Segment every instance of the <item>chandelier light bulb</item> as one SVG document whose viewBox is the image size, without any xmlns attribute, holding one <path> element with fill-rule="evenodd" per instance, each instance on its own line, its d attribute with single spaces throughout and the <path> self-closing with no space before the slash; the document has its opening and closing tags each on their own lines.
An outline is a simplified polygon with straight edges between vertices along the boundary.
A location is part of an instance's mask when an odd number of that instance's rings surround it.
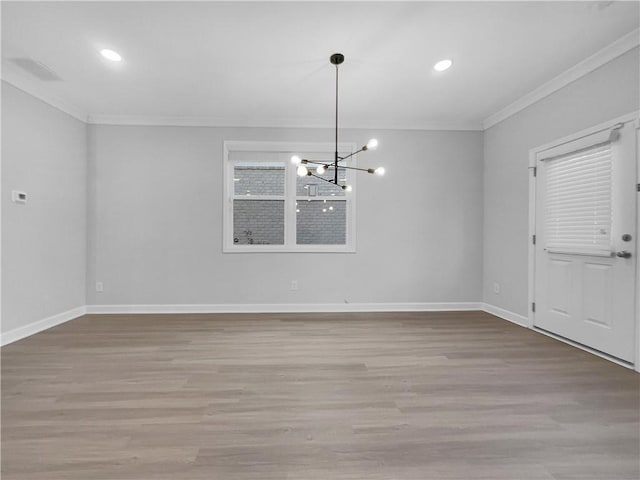
<svg viewBox="0 0 640 480">
<path fill-rule="evenodd" d="M 303 165 L 299 165 L 297 168 L 297 175 L 301 177 L 307 176 L 308 172 L 307 168 Z"/>
<path fill-rule="evenodd" d="M 385 170 L 384 167 L 379 167 L 375 169 L 374 173 L 380 176 L 383 176 L 385 174 Z"/>
<path fill-rule="evenodd" d="M 367 146 L 366 144 L 367 149 L 375 149 L 378 145 L 378 140 L 374 138 L 368 141 Z"/>
<path fill-rule="evenodd" d="M 323 174 L 326 172 L 327 168 L 325 165 L 319 165 L 316 170 L 318 174 L 322 175 Z"/>
<path fill-rule="evenodd" d="M 296 165 L 301 163 L 301 158 L 299 156 L 295 155 L 294 154 L 291 158 L 291 160 L 292 164 L 296 164 Z"/>
<path fill-rule="evenodd" d="M 343 185 L 342 188 L 344 190 L 347 192 L 351 192 L 353 189 L 354 188 L 350 185 Z"/>
</svg>

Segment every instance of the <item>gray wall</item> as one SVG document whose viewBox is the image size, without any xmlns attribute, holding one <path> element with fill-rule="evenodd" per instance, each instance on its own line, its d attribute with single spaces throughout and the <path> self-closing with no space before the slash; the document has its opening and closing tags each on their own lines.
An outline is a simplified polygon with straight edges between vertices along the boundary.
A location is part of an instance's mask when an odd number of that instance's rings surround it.
<svg viewBox="0 0 640 480">
<path fill-rule="evenodd" d="M 500 123 L 484 131 L 484 254 L 483 297 L 485 302 L 521 315 L 527 316 L 528 267 L 528 165 L 530 149 L 639 109 L 639 52 L 637 48 L 623 55 Z M 500 294 L 493 293 L 493 282 L 501 283 Z"/>
<path fill-rule="evenodd" d="M 361 164 L 386 166 L 386 177 L 361 174 L 357 183 L 357 254 L 268 253 L 222 254 L 222 234 L 223 140 L 288 141 L 331 142 L 331 130 L 304 129 L 90 126 L 89 249 L 88 304 L 209 304 L 391 302 L 465 302 L 481 300 L 483 191 L 482 168 L 482 132 L 369 131 L 349 130 L 342 132 L 342 140 L 363 145 L 371 135 L 380 140 L 379 149 L 362 155 Z M 299 291 L 289 291 L 291 279 L 299 281 Z M 95 292 L 95 281 L 104 282 L 104 293 Z"/>
<path fill-rule="evenodd" d="M 362 164 L 387 166 L 386 177 L 360 175 L 357 187 L 357 254 L 222 254 L 222 144 L 224 140 L 328 141 L 330 130 L 87 126 L 7 84 L 3 84 L 2 319 L 4 332 L 84 304 L 153 304 L 405 302 L 456 302 L 483 301 L 522 315 L 527 313 L 527 279 L 528 153 L 531 148 L 639 108 L 639 72 L 637 48 L 482 133 L 470 132 L 381 131 L 344 130 L 343 140 L 364 143 L 371 134 L 380 138 L 380 149 L 363 155 Z M 29 192 L 29 204 L 20 207 L 9 201 L 12 188 Z M 95 293 L 95 281 L 104 281 L 105 293 Z M 298 292 L 289 291 L 290 280 L 299 280 Z M 501 283 L 501 294 L 493 294 L 493 282 Z"/>
<path fill-rule="evenodd" d="M 85 304 L 86 266 L 86 125 L 4 82 L 2 89 L 2 333 L 7 332 Z M 22 206 L 11 202 L 11 190 L 22 190 L 28 193 L 28 203 Z"/>
</svg>

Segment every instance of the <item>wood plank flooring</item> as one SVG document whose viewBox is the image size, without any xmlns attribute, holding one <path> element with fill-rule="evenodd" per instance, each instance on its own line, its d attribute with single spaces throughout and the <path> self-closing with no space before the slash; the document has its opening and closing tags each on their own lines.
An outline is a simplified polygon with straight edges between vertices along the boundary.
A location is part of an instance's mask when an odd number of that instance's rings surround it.
<svg viewBox="0 0 640 480">
<path fill-rule="evenodd" d="M 640 478 L 640 374 L 481 312 L 436 313 L 153 315 L 88 315 L 2 348 L 2 480 L 200 480 L 313 480 L 351 479 L 366 480 L 550 480 L 554 479 L 633 480 Z"/>
</svg>

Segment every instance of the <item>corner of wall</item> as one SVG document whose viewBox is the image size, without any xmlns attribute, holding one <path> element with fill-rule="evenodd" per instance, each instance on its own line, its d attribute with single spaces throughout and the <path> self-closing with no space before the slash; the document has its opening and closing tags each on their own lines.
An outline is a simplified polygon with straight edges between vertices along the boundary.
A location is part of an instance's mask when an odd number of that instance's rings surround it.
<svg viewBox="0 0 640 480">
<path fill-rule="evenodd" d="M 85 305 L 91 304 L 93 299 L 91 285 L 95 276 L 96 263 L 95 259 L 96 229 L 96 149 L 96 127 L 87 123 L 86 140 L 87 181 L 86 198 L 86 224 L 85 239 L 86 243 L 85 262 Z"/>
</svg>

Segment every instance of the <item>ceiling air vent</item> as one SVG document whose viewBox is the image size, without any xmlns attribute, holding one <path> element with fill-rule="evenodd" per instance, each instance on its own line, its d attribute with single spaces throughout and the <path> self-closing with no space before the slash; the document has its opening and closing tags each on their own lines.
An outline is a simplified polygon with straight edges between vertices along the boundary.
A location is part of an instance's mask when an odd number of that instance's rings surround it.
<svg viewBox="0 0 640 480">
<path fill-rule="evenodd" d="M 62 81 L 62 78 L 60 77 L 52 70 L 47 66 L 42 63 L 29 58 L 12 58 L 10 61 L 27 72 L 41 80 L 49 82 L 54 81 Z"/>
</svg>

